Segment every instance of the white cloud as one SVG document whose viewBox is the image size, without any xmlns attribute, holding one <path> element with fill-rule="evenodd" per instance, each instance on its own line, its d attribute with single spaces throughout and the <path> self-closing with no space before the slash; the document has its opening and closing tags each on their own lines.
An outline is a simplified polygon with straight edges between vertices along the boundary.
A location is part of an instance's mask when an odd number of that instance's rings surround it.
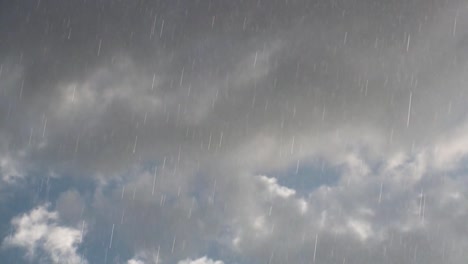
<svg viewBox="0 0 468 264">
<path fill-rule="evenodd" d="M 178 262 L 178 264 L 224 264 L 224 262 L 219 260 L 216 261 L 206 257 L 206 256 L 203 257 L 195 260 L 189 259 L 183 260 Z"/>
<path fill-rule="evenodd" d="M 146 263 L 142 260 L 133 258 L 129 260 L 128 259 L 127 264 L 144 264 Z"/>
<path fill-rule="evenodd" d="M 262 176 L 259 176 L 261 182 L 265 184 L 270 194 L 284 198 L 287 198 L 294 195 L 296 192 L 295 190 L 279 185 L 276 178 L 270 178 L 266 176 L 260 175 Z"/>
<path fill-rule="evenodd" d="M 31 259 L 34 259 L 38 250 L 45 252 L 53 263 L 67 263 L 71 264 L 78 263 L 87 263 L 77 252 L 78 246 L 82 240 L 82 234 L 80 230 L 72 227 L 63 226 L 59 225 L 59 216 L 57 212 L 48 210 L 47 206 L 40 206 L 27 213 L 14 218 L 12 222 L 15 232 L 4 240 L 3 244 L 8 247 L 18 247 L 23 249 L 27 252 L 26 256 Z"/>
<path fill-rule="evenodd" d="M 367 222 L 355 219 L 350 219 L 348 222 L 348 227 L 363 241 L 369 238 L 373 233 L 372 229 L 369 223 L 367 223 Z"/>
<path fill-rule="evenodd" d="M 456 168 L 458 164 L 463 158 L 467 157 L 468 151 L 468 126 L 466 125 L 458 129 L 453 133 L 449 135 L 448 139 L 440 140 L 436 145 L 433 152 L 434 162 L 434 167 L 438 169 L 452 169 Z"/>
<path fill-rule="evenodd" d="M 159 249 L 154 249 L 156 250 L 142 250 L 135 254 L 131 259 L 127 260 L 126 264 L 156 264 L 167 263 L 161 258 L 160 254 Z"/>
<path fill-rule="evenodd" d="M 19 166 L 11 157 L 4 155 L 6 156 L 0 156 L 0 178 L 4 181 L 8 183 L 12 183 L 15 179 L 20 178 L 23 176 L 22 172 L 20 171 Z"/>
</svg>

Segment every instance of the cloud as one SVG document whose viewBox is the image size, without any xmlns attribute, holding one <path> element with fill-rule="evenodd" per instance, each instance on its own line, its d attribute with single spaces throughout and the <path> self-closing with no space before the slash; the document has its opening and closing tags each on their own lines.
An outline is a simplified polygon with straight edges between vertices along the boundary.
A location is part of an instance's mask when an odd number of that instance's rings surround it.
<svg viewBox="0 0 468 264">
<path fill-rule="evenodd" d="M 143 264 L 146 263 L 141 260 L 135 259 L 131 259 L 127 261 L 127 264 Z"/>
<path fill-rule="evenodd" d="M 466 157 L 468 153 L 466 95 L 468 15 L 466 6 L 454 0 L 437 6 L 426 1 L 368 1 L 317 3 L 310 1 L 256 1 L 205 3 L 182 1 L 107 3 L 78 2 L 68 3 L 2 4 L 2 10 L 15 15 L 0 17 L 0 37 L 3 41 L 0 51 L 0 178 L 2 182 L 30 184 L 36 201 L 51 200 L 54 211 L 43 205 L 13 219 L 14 234 L 3 242 L 7 246 L 24 248 L 30 258 L 43 254 L 57 263 L 67 256 L 75 262 L 82 259 L 77 252 L 80 246 L 92 248 L 88 261 L 102 262 L 101 251 L 108 257 L 133 263 L 153 263 L 155 254 L 162 263 L 175 263 L 189 256 L 215 255 L 220 259 L 251 263 L 303 263 L 315 259 L 317 263 L 465 263 L 462 248 L 467 245 Z M 73 227 L 83 217 L 90 222 L 89 241 L 81 241 L 81 229 Z M 222 263 L 204 257 L 197 260 L 187 259 L 178 263 Z M 110 225 L 113 227 L 113 250 L 108 250 Z M 291 185 L 287 177 L 300 178 Z"/>
<path fill-rule="evenodd" d="M 22 178 L 23 174 L 24 173 L 20 172 L 21 169 L 17 161 L 8 156 L 5 156 L 0 158 L 0 171 L 1 179 L 6 183 L 10 183 L 14 182 L 17 178 Z"/>
<path fill-rule="evenodd" d="M 56 210 L 60 217 L 62 221 L 75 224 L 82 219 L 83 213 L 85 209 L 85 203 L 84 199 L 77 190 L 69 190 L 64 192 L 57 198 L 56 203 Z"/>
<path fill-rule="evenodd" d="M 145 262 L 139 258 L 137 257 L 130 259 L 127 261 L 127 264 L 145 264 Z"/>
<path fill-rule="evenodd" d="M 31 259 L 41 258 L 42 254 L 45 254 L 51 263 L 87 263 L 77 251 L 79 245 L 82 241 L 83 234 L 80 230 L 73 227 L 63 226 L 59 224 L 59 216 L 57 212 L 53 211 L 49 211 L 48 206 L 40 206 L 33 209 L 29 212 L 14 218 L 11 223 L 14 229 L 14 233 L 12 234 L 3 241 L 3 245 L 7 247 L 17 247 L 26 250 L 26 256 Z"/>
<path fill-rule="evenodd" d="M 269 178 L 265 176 L 261 175 L 263 176 L 260 176 L 260 181 L 266 185 L 268 190 L 272 195 L 276 195 L 285 198 L 287 198 L 295 194 L 295 190 L 282 186 L 281 186 L 277 184 L 277 180 L 274 178 Z"/>
<path fill-rule="evenodd" d="M 195 260 L 189 259 L 183 260 L 178 262 L 178 264 L 224 264 L 224 262 L 219 260 L 216 261 L 209 258 L 205 256 Z"/>
</svg>

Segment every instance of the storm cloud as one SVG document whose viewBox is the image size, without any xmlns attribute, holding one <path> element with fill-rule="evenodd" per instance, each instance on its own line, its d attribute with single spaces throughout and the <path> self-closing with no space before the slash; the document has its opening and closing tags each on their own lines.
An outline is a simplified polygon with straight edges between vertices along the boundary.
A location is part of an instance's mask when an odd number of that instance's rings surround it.
<svg viewBox="0 0 468 264">
<path fill-rule="evenodd" d="M 276 0 L 272 1 L 142 1 L 37 1 L 0 2 L 0 231 L 2 242 L 0 261 L 23 263 L 292 263 L 465 263 L 468 229 L 466 158 L 468 154 L 467 89 L 468 6 L 462 1 L 381 1 L 377 0 L 335 1 Z"/>
</svg>

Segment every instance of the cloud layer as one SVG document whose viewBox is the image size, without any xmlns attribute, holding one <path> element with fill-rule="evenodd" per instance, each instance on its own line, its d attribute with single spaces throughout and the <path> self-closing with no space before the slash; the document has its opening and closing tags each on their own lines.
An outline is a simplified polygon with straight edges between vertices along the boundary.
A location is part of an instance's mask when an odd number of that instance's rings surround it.
<svg viewBox="0 0 468 264">
<path fill-rule="evenodd" d="M 51 261 L 49 263 L 86 263 L 76 251 L 83 238 L 83 232 L 72 227 L 62 226 L 58 224 L 59 218 L 57 212 L 51 211 L 45 206 L 35 208 L 26 214 L 17 217 L 12 220 L 12 224 L 15 232 L 4 240 L 3 245 L 7 247 L 18 247 L 24 249 L 27 253 L 27 257 L 31 260 L 41 260 L 41 262 Z"/>
<path fill-rule="evenodd" d="M 16 262 L 95 263 L 364 263 L 464 263 L 466 256 L 463 249 L 467 244 L 466 162 L 468 150 L 466 39 L 468 35 L 467 5 L 461 1 L 329 1 L 156 1 L 109 2 L 51 1 L 0 3 L 0 214 L 0 234 L 5 237 L 0 257 Z M 30 196 L 24 202 L 14 198 L 25 192 Z M 14 248 L 24 249 L 16 256 Z"/>
</svg>

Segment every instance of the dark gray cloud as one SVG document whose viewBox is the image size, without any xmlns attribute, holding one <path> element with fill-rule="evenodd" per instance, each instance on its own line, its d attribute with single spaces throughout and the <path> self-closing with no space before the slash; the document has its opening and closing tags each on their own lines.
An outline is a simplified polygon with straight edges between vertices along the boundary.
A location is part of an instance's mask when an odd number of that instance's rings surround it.
<svg viewBox="0 0 468 264">
<path fill-rule="evenodd" d="M 45 213 L 75 228 L 86 226 L 86 236 L 73 250 L 74 258 L 94 262 L 139 263 L 215 262 L 234 263 L 295 263 L 336 261 L 350 263 L 441 263 L 462 263 L 466 231 L 462 224 L 466 217 L 464 161 L 468 152 L 466 133 L 466 5 L 460 1 L 239 1 L 50 1 L 0 2 L 0 165 L 0 198 L 9 203 L 7 192 L 24 191 L 21 187 L 32 183 L 36 197 L 32 208 L 44 208 L 42 202 L 52 203 Z M 300 173 L 319 180 L 312 186 L 282 186 L 282 178 Z"/>
</svg>

